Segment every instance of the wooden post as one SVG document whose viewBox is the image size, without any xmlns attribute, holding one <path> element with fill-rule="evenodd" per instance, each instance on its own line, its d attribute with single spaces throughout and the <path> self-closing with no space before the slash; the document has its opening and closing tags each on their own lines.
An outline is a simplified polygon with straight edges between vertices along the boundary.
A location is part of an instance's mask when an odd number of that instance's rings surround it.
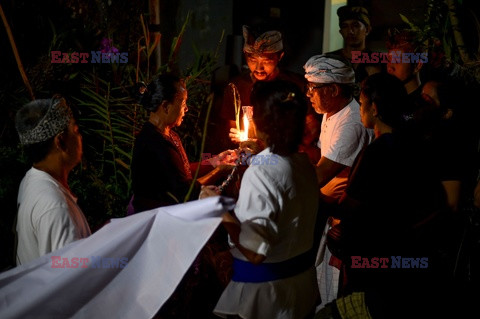
<svg viewBox="0 0 480 319">
<path fill-rule="evenodd" d="M 29 82 L 22 63 L 19 54 L 9 25 L 5 15 L 2 7 L 0 3 L 0 15 L 2 19 L 4 25 L 11 45 L 17 64 L 19 70 L 24 83 L 29 93 L 32 100 L 36 100 L 35 99 L 32 88 Z"/>
<path fill-rule="evenodd" d="M 150 23 L 157 26 L 161 25 L 160 24 L 160 0 L 149 0 Z M 155 59 L 154 60 L 155 62 L 154 73 L 156 73 L 160 67 L 162 62 L 161 59 L 161 41 L 158 41 L 158 44 L 154 52 Z M 153 33 L 154 37 L 154 38 L 159 37 L 160 37 L 160 32 L 159 30 L 155 30 L 150 33 Z"/>
</svg>

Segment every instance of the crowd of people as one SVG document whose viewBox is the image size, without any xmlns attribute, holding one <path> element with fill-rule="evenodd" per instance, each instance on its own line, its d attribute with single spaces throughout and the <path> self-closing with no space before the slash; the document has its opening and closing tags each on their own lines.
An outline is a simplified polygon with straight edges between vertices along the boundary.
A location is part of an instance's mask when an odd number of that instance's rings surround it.
<svg viewBox="0 0 480 319">
<path fill-rule="evenodd" d="M 131 169 L 133 190 L 128 214 L 138 214 L 159 207 L 221 195 L 236 197 L 236 209 L 222 214 L 222 224 L 197 258 L 174 293 L 159 311 L 155 318 L 379 318 L 436 317 L 465 305 L 467 286 L 459 257 L 465 237 L 465 209 L 480 206 L 480 190 L 478 158 L 479 135 L 469 129 L 473 113 L 461 98 L 461 83 L 451 77 L 421 79 L 422 60 L 411 63 L 390 61 L 384 66 L 380 63 L 352 63 L 352 52 L 373 53 L 366 46 L 366 38 L 371 30 L 370 17 L 366 8 L 345 6 L 338 10 L 340 32 L 346 44 L 339 50 L 313 56 L 305 62 L 303 75 L 282 69 L 279 64 L 284 56 L 282 34 L 275 30 L 257 30 L 250 26 L 243 26 L 245 61 L 249 68 L 225 85 L 221 106 L 213 119 L 216 148 L 208 151 L 222 154 L 217 161 L 203 167 L 202 176 L 195 179 L 180 136 L 175 132 L 188 109 L 188 89 L 178 75 L 167 73 L 158 76 L 149 83 L 138 87 L 138 101 L 150 114 L 136 138 Z M 33 164 L 19 186 L 17 227 L 17 266 L 90 235 L 89 226 L 66 179 L 82 157 L 82 139 L 71 110 L 62 96 L 49 99 L 32 101 L 21 108 L 16 115 L 16 126 L 20 140 Z M 409 31 L 393 29 L 386 44 L 387 50 L 399 53 L 422 53 L 425 49 Z M 247 140 L 239 140 L 238 118 L 243 116 L 242 105 L 254 108 Z M 221 184 L 239 163 L 246 167 L 240 171 L 241 185 L 230 195 Z M 216 266 L 215 257 L 226 261 L 221 268 Z M 247 149 L 250 161 L 241 160 Z"/>
</svg>

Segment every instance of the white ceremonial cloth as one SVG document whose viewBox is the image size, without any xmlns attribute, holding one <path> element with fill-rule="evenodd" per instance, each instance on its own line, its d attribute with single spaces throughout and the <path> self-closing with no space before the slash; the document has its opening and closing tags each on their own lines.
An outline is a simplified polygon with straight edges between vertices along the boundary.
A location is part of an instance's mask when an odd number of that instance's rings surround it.
<svg viewBox="0 0 480 319">
<path fill-rule="evenodd" d="M 233 209 L 235 204 L 233 199 L 217 196 L 181 204 L 160 208 L 113 220 L 89 237 L 71 243 L 60 249 L 0 274 L 0 318 L 152 318 L 171 295 L 198 254 L 220 223 L 222 212 Z M 52 256 L 59 256 L 63 258 L 89 258 L 88 268 L 52 268 Z M 124 268 L 95 268 L 92 262 L 92 257 L 113 258 L 128 258 L 128 265 Z"/>
</svg>

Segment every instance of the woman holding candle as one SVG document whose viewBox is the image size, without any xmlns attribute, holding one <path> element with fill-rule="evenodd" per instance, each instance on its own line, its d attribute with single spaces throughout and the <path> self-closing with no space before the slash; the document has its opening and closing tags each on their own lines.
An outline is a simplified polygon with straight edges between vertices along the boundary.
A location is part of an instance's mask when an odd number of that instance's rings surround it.
<svg viewBox="0 0 480 319">
<path fill-rule="evenodd" d="M 307 106 L 304 94 L 295 84 L 287 81 L 276 80 L 267 82 L 258 82 L 254 85 L 251 98 L 254 109 L 253 120 L 256 126 L 258 136 L 264 140 L 267 147 L 257 155 L 277 157 L 275 161 L 259 161 L 256 165 L 251 164 L 243 176 L 234 215 L 226 212 L 223 217 L 223 224 L 229 233 L 234 259 L 234 272 L 232 280 L 224 291 L 214 311 L 217 315 L 230 318 L 303 318 L 313 313 L 318 300 L 318 290 L 314 265 L 314 232 L 318 203 L 318 189 L 314 169 L 305 153 L 298 153 L 298 147 L 302 140 Z"/>
<path fill-rule="evenodd" d="M 192 176 L 191 167 L 179 136 L 174 130 L 175 127 L 181 125 L 183 118 L 188 110 L 187 101 L 188 93 L 184 83 L 181 79 L 171 74 L 163 74 L 158 77 L 147 86 L 141 86 L 139 90 L 141 95 L 140 102 L 150 114 L 149 119 L 144 125 L 135 142 L 132 164 L 132 183 L 134 196 L 133 205 L 135 212 L 139 212 L 159 207 L 183 202 L 192 182 Z M 201 185 L 214 182 L 221 177 L 228 166 L 218 165 L 217 167 L 196 181 L 193 193 L 190 198 L 194 199 L 198 197 Z"/>
<path fill-rule="evenodd" d="M 183 81 L 178 77 L 171 74 L 162 74 L 146 86 L 142 85 L 139 89 L 141 95 L 140 102 L 150 113 L 148 121 L 144 125 L 135 142 L 132 165 L 133 203 L 134 209 L 137 213 L 159 207 L 183 202 L 192 182 L 192 173 L 188 159 L 179 136 L 173 129 L 180 125 L 188 109 L 187 103 L 188 93 Z M 189 269 L 174 293 L 159 311 L 155 318 L 193 318 L 197 316 L 203 318 L 211 318 L 214 305 L 226 283 L 222 282 L 218 279 L 224 274 L 228 274 L 229 269 L 218 268 L 219 260 L 224 260 L 227 266 L 229 260 L 226 234 L 220 231 L 215 233 Z M 228 166 L 220 165 L 202 178 L 197 179 L 191 199 L 197 199 L 203 183 L 213 183 Z"/>
</svg>

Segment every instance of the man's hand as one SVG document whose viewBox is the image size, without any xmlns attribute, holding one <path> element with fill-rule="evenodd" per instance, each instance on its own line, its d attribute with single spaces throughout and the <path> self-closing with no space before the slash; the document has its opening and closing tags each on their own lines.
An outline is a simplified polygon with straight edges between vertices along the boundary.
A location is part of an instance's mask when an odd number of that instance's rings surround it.
<svg viewBox="0 0 480 319">
<path fill-rule="evenodd" d="M 201 188 L 200 194 L 199 195 L 199 199 L 207 198 L 208 197 L 217 196 L 221 193 L 217 186 L 211 185 L 206 186 L 202 185 Z"/>
<path fill-rule="evenodd" d="M 249 139 L 240 143 L 240 148 L 245 150 L 253 154 L 257 154 L 261 152 L 265 147 L 265 146 L 262 140 L 258 139 L 252 139 L 254 138 L 250 139 Z"/>
<path fill-rule="evenodd" d="M 232 142 L 236 143 L 240 143 L 241 141 L 241 137 L 243 133 L 241 130 L 237 130 L 236 128 L 230 128 L 230 131 L 229 136 Z"/>
</svg>

